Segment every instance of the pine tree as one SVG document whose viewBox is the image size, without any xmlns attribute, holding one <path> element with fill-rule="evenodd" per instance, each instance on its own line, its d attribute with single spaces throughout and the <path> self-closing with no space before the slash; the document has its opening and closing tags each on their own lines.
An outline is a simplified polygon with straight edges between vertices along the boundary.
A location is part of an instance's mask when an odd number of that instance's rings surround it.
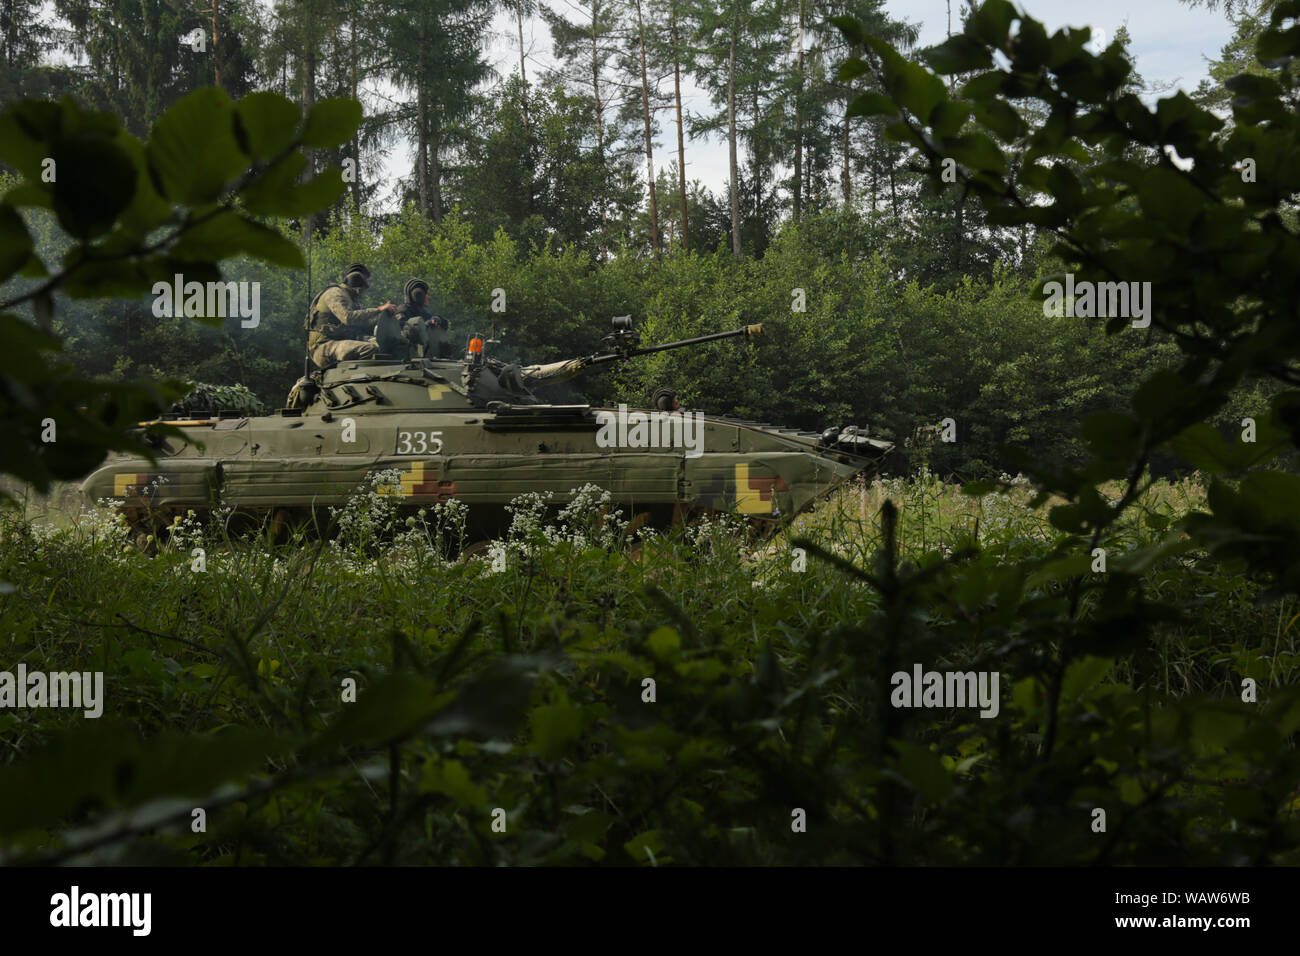
<svg viewBox="0 0 1300 956">
<path fill-rule="evenodd" d="M 743 42 L 742 21 L 749 4 L 738 0 L 684 0 L 683 18 L 691 25 L 692 61 L 697 82 L 709 91 L 718 113 L 706 117 L 690 116 L 691 137 L 725 128 L 728 147 L 729 166 L 728 191 L 730 210 L 732 253 L 738 257 L 742 253 L 739 185 L 738 132 L 736 117 L 737 46 Z"/>
<path fill-rule="evenodd" d="M 0 107 L 15 100 L 45 92 L 39 77 L 38 59 L 51 47 L 48 37 L 49 24 L 42 15 L 43 0 L 0 0 Z"/>
<path fill-rule="evenodd" d="M 609 203 L 615 177 L 620 173 L 615 167 L 624 162 L 626 129 L 621 117 L 622 97 L 619 88 L 608 75 L 611 60 L 617 56 L 621 23 L 613 0 L 578 0 L 584 15 L 573 21 L 547 7 L 541 7 L 540 13 L 550 28 L 554 43 L 554 53 L 563 68 L 552 72 L 552 81 L 561 81 L 569 90 L 580 90 L 587 103 L 595 128 L 595 159 L 606 171 L 599 184 L 596 200 L 599 211 L 601 239 L 600 255 L 602 262 L 608 258 L 609 240 Z"/>
<path fill-rule="evenodd" d="M 252 60 L 244 51 L 248 21 L 243 3 L 255 0 L 221 0 L 214 13 L 213 0 L 202 0 L 200 5 L 182 6 L 162 0 L 55 0 L 55 11 L 70 26 L 64 47 L 80 61 L 71 68 L 73 93 L 87 105 L 116 112 L 132 132 L 144 135 L 167 107 L 193 89 L 213 82 L 216 64 L 222 64 L 222 85 L 239 96 L 252 81 Z M 212 45 L 211 34 L 215 14 L 218 42 Z"/>
<path fill-rule="evenodd" d="M 447 208 L 443 197 L 447 155 L 464 147 L 467 137 L 466 125 L 472 108 L 472 91 L 488 76 L 489 68 L 482 51 L 481 38 L 491 12 L 485 0 L 385 0 L 381 33 L 387 53 L 382 69 L 400 89 L 414 93 L 414 100 L 385 113 L 384 121 L 401 131 L 414 128 L 415 158 L 413 169 L 419 211 L 424 215 L 440 222 Z"/>
<path fill-rule="evenodd" d="M 346 73 L 347 57 L 346 52 L 347 32 L 343 27 L 349 12 L 348 6 L 329 0 L 277 0 L 273 12 L 276 24 L 265 50 L 264 71 L 273 75 L 277 64 L 281 74 L 281 91 L 298 99 L 306 116 L 325 90 L 341 94 L 347 89 Z M 309 247 L 317 222 L 317 216 L 304 216 L 301 222 L 301 234 L 304 245 Z M 308 162 L 302 173 L 304 182 L 315 175 L 318 167 L 316 150 L 303 149 Z"/>
<path fill-rule="evenodd" d="M 871 80 L 865 77 L 850 84 L 837 79 L 839 64 L 849 55 L 860 52 L 851 49 L 830 21 L 832 17 L 849 16 L 858 20 L 867 31 L 890 42 L 900 49 L 911 48 L 920 32 L 917 25 L 894 19 L 885 9 L 885 0 L 815 0 L 820 15 L 815 18 L 818 45 L 824 50 L 828 79 L 822 89 L 838 103 L 840 143 L 840 185 L 842 203 L 849 204 L 852 200 L 855 150 L 852 142 L 848 106 Z M 884 138 L 880 123 L 864 124 L 867 147 L 856 155 L 869 166 L 871 189 L 871 208 L 875 208 L 878 195 L 884 190 L 887 182 L 892 210 L 898 211 L 898 185 L 896 168 L 904 152 Z"/>
<path fill-rule="evenodd" d="M 531 17 L 537 10 L 536 0 L 506 0 L 507 6 L 515 14 L 518 35 L 520 79 L 519 90 L 523 122 L 526 130 L 529 126 L 529 121 L 528 83 L 525 64 L 526 54 L 523 26 L 525 18 Z"/>
<path fill-rule="evenodd" d="M 684 251 L 689 251 L 689 224 L 684 132 L 681 87 L 681 70 L 684 54 L 679 27 L 678 9 L 680 4 L 678 0 L 669 0 L 670 30 L 669 36 L 671 45 L 668 55 L 673 66 L 674 80 L 674 98 L 676 129 L 678 148 L 678 186 L 681 220 L 680 224 L 681 246 Z"/>
<path fill-rule="evenodd" d="M 780 121 L 776 113 L 777 94 L 781 84 L 780 55 L 785 46 L 779 28 L 782 9 L 781 0 L 762 0 L 752 3 L 741 0 L 691 0 L 685 6 L 692 26 L 694 72 L 698 81 L 710 94 L 717 113 L 691 117 L 692 136 L 726 129 L 729 157 L 729 192 L 733 255 L 741 255 L 745 218 L 760 231 L 751 245 L 760 251 L 775 215 L 771 183 Z M 739 159 L 739 140 L 744 139 L 749 151 L 749 175 L 742 176 Z M 742 220 L 742 191 L 745 195 Z"/>
<path fill-rule="evenodd" d="M 794 0 L 795 32 L 794 94 L 793 98 L 794 116 L 794 150 L 792 196 L 793 219 L 797 224 L 802 214 L 804 189 L 804 125 L 807 106 L 804 102 L 807 88 L 804 47 L 805 37 L 805 10 L 808 0 Z"/>
<path fill-rule="evenodd" d="M 454 187 L 477 240 L 488 241 L 499 227 L 523 243 L 545 241 L 545 224 L 533 213 L 541 204 L 546 188 L 538 159 L 541 150 L 534 123 L 524 121 L 519 77 L 511 75 L 483 96 L 475 96 L 472 126 L 481 132 L 466 144 L 464 165 L 454 174 Z"/>
<path fill-rule="evenodd" d="M 653 160 L 653 127 L 651 113 L 651 98 L 648 73 L 646 33 L 641 0 L 632 0 L 635 12 L 636 42 L 639 53 L 641 96 L 641 103 L 644 126 L 645 150 L 647 169 L 647 185 L 649 200 L 650 229 L 651 245 L 657 257 L 660 252 L 660 240 L 654 167 Z"/>
</svg>

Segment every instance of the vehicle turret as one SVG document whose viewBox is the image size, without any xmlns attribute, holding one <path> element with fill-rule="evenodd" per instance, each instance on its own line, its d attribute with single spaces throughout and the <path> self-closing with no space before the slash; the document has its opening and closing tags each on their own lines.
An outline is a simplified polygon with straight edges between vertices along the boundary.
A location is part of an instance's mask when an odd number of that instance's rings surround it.
<svg viewBox="0 0 1300 956">
<path fill-rule="evenodd" d="M 508 364 L 484 354 L 485 337 L 479 333 L 470 336 L 462 359 L 411 358 L 404 361 L 382 355 L 377 359 L 342 362 L 324 371 L 316 371 L 294 387 L 307 414 L 373 407 L 423 408 L 432 405 L 443 411 L 459 408 L 489 408 L 495 404 L 520 405 L 541 404 L 532 388 L 570 380 L 588 369 L 620 362 L 639 356 L 731 338 L 761 336 L 762 325 L 748 325 L 732 330 L 644 347 L 629 315 L 614 318 L 612 331 L 603 338 L 604 349 L 588 355 L 542 364 Z"/>
</svg>

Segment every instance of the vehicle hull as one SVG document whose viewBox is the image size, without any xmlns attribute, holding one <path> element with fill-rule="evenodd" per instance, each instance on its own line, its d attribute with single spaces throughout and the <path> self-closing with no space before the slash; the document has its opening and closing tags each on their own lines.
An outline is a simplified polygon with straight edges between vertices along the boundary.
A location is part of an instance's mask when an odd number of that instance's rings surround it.
<svg viewBox="0 0 1300 956">
<path fill-rule="evenodd" d="M 855 475 L 873 471 L 890 446 L 881 441 L 870 456 L 819 447 L 814 434 L 696 413 L 694 421 L 637 432 L 637 416 L 672 418 L 647 410 L 535 405 L 449 411 L 369 406 L 343 411 L 175 422 L 183 437 L 169 437 L 159 444 L 157 461 L 125 456 L 112 457 L 82 482 L 87 497 L 119 503 L 136 525 L 164 526 L 173 515 L 225 505 L 243 516 L 328 525 L 329 509 L 343 505 L 377 470 L 394 469 L 400 474 L 401 509 L 409 511 L 454 498 L 468 505 L 471 536 L 499 535 L 509 523 L 505 505 L 526 492 L 551 493 L 553 504 L 567 503 L 573 491 L 589 483 L 608 491 L 625 517 L 652 527 L 662 527 L 696 512 L 732 512 L 773 530 Z M 618 414 L 631 428 L 611 426 Z"/>
</svg>

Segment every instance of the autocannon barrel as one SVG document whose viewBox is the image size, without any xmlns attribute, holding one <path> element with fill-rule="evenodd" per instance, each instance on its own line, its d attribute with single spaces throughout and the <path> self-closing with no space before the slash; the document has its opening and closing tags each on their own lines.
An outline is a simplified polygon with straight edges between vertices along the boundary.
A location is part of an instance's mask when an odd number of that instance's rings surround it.
<svg viewBox="0 0 1300 956">
<path fill-rule="evenodd" d="M 762 324 L 754 324 L 731 330 L 645 347 L 634 347 L 551 363 L 524 367 L 520 372 L 523 382 L 530 385 L 564 381 L 572 378 L 588 368 L 638 356 L 675 349 L 716 340 L 739 337 L 756 337 L 763 334 Z"/>
<path fill-rule="evenodd" d="M 733 330 L 680 340 L 653 346 L 638 348 L 627 353 L 627 357 L 663 351 L 711 341 L 742 336 L 755 337 L 763 334 L 763 326 L 759 324 L 745 326 Z M 623 356 L 615 354 L 614 358 Z"/>
</svg>

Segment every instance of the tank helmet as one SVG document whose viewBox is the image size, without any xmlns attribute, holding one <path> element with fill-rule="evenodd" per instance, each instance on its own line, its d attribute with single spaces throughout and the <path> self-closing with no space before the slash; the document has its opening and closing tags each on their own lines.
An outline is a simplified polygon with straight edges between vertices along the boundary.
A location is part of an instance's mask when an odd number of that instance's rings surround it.
<svg viewBox="0 0 1300 956">
<path fill-rule="evenodd" d="M 418 302 L 422 303 L 426 301 L 428 296 L 429 286 L 425 280 L 419 279 L 409 279 L 404 286 L 404 293 L 406 301 L 411 303 Z"/>
<path fill-rule="evenodd" d="M 356 263 L 349 266 L 344 273 L 344 283 L 350 287 L 360 289 L 365 289 L 369 287 L 370 271 L 364 264 Z"/>
<path fill-rule="evenodd" d="M 672 388 L 661 387 L 654 392 L 652 399 L 652 404 L 655 409 L 662 411 L 673 411 L 680 408 L 677 392 Z"/>
</svg>

